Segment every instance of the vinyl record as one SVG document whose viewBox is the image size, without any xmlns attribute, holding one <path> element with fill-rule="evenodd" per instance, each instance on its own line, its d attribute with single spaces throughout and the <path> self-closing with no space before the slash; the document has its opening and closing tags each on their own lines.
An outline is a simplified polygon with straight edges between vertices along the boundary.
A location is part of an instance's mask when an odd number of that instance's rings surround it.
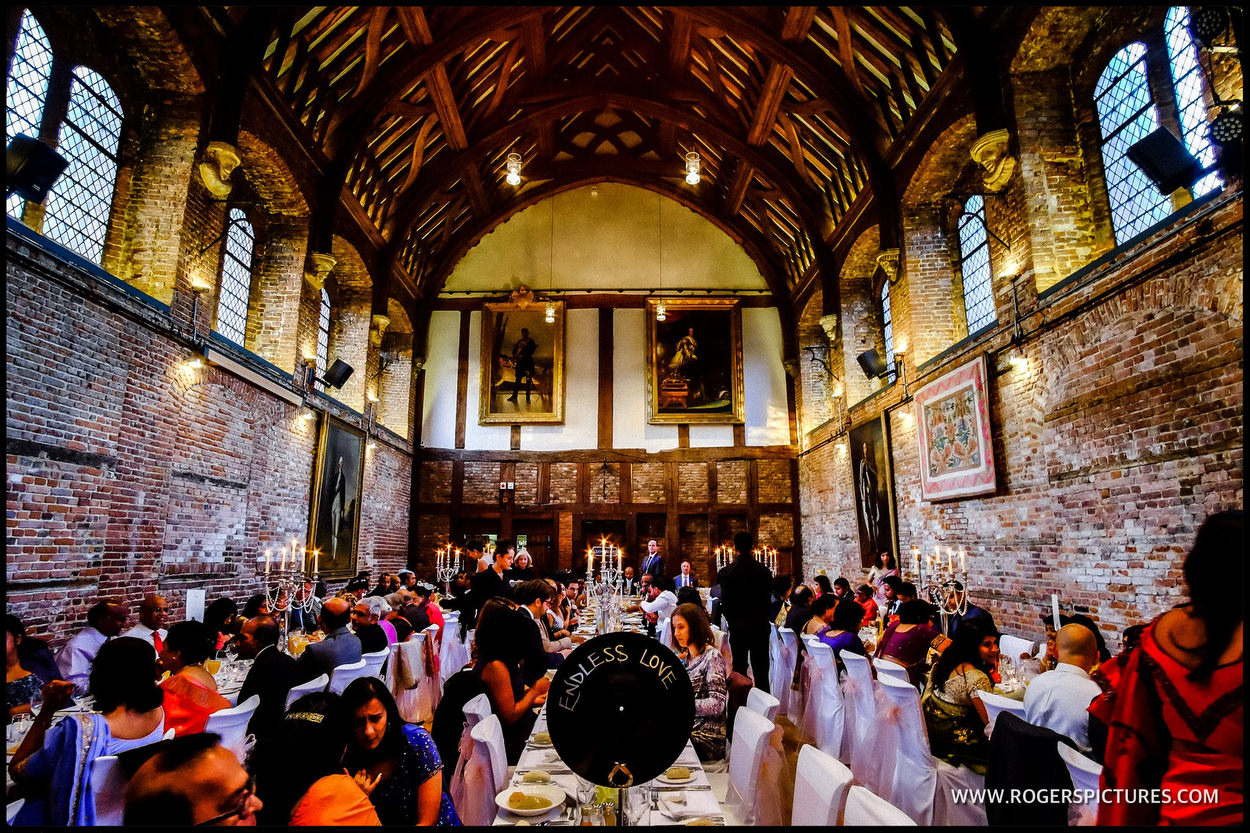
<svg viewBox="0 0 1250 833">
<path fill-rule="evenodd" d="M 549 733 L 558 754 L 573 772 L 598 785 L 622 787 L 627 776 L 636 785 L 653 779 L 671 766 L 687 745 L 694 720 L 694 693 L 686 670 L 673 652 L 653 638 L 633 633 L 617 633 L 596 637 L 577 647 L 557 670 L 549 691 L 546 709 Z"/>
</svg>

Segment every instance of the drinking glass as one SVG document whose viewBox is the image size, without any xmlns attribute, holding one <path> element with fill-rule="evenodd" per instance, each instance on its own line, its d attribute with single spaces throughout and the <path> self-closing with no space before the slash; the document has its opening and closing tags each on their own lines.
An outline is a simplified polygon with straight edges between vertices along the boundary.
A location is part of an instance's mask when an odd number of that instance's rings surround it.
<svg viewBox="0 0 1250 833">
<path fill-rule="evenodd" d="M 645 785 L 630 787 L 626 792 L 625 806 L 624 810 L 627 824 L 631 826 L 638 826 L 646 823 L 650 806 L 650 790 Z"/>
</svg>

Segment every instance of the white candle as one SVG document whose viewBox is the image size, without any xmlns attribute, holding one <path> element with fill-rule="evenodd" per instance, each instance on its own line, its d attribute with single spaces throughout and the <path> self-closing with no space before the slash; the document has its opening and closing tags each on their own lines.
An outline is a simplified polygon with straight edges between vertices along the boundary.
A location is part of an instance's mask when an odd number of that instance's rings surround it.
<svg viewBox="0 0 1250 833">
<path fill-rule="evenodd" d="M 265 572 L 267 576 L 270 574 L 271 558 L 271 551 L 267 549 L 265 552 Z"/>
<path fill-rule="evenodd" d="M 1058 596 L 1057 594 L 1051 594 L 1051 600 L 1053 624 L 1056 633 L 1060 628 L 1060 612 Z"/>
<path fill-rule="evenodd" d="M 315 575 L 319 574 L 319 551 L 314 550 L 313 573 Z"/>
<path fill-rule="evenodd" d="M 280 559 L 280 571 L 284 571 L 286 567 L 286 552 L 285 548 L 280 550 L 281 561 Z"/>
<path fill-rule="evenodd" d="M 961 570 L 962 573 L 966 574 L 966 566 L 965 553 L 961 550 L 960 554 Z"/>
</svg>

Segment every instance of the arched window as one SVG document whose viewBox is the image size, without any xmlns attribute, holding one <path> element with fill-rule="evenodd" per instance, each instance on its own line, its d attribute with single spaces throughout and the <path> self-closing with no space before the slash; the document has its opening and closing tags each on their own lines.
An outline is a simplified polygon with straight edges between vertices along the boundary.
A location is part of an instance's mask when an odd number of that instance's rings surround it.
<svg viewBox="0 0 1250 833">
<path fill-rule="evenodd" d="M 1201 74 L 1198 65 L 1197 50 L 1189 29 L 1190 16 L 1188 7 L 1172 7 L 1167 14 L 1165 25 L 1165 36 L 1183 141 L 1188 151 L 1206 168 L 1216 161 L 1211 141 Z M 1213 172 L 1204 177 L 1193 187 L 1194 197 L 1200 197 L 1222 186 L 1223 182 L 1217 173 Z"/>
<path fill-rule="evenodd" d="M 331 316 L 331 307 L 329 295 L 326 289 L 322 288 L 318 327 L 316 361 L 316 375 L 318 379 L 324 376 L 328 363 L 328 351 L 330 338 Z M 318 380 L 315 387 L 319 391 L 324 391 L 324 385 Z"/>
<path fill-rule="evenodd" d="M 248 311 L 251 285 L 254 242 L 254 231 L 241 209 L 231 208 L 228 215 L 224 255 L 222 259 L 220 290 L 214 329 L 224 337 L 242 346 L 245 342 Z"/>
<path fill-rule="evenodd" d="M 984 202 L 981 196 L 973 195 L 966 202 L 958 224 L 964 302 L 968 335 L 973 334 L 996 321 L 996 312 L 994 303 Z"/>
<path fill-rule="evenodd" d="M 891 384 L 895 381 L 896 367 L 894 356 L 891 307 L 890 302 L 890 284 L 887 279 L 883 283 L 880 295 L 881 311 L 883 326 L 883 336 L 888 379 Z"/>
<path fill-rule="evenodd" d="M 17 135 L 22 134 L 36 138 L 40 135 L 40 126 L 49 86 L 53 56 L 50 44 L 44 32 L 28 9 L 22 15 L 9 75 L 6 82 L 6 146 Z M 9 215 L 21 219 L 24 199 L 15 193 L 6 199 L 6 210 Z"/>
</svg>

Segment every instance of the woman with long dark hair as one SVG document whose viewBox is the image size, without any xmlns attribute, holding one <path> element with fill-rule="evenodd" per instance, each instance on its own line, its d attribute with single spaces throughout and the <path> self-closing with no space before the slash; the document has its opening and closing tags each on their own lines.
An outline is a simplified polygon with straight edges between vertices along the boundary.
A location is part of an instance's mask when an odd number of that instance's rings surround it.
<svg viewBox="0 0 1250 833">
<path fill-rule="evenodd" d="M 699 604 L 680 604 L 671 615 L 672 633 L 672 647 L 685 667 L 692 683 L 695 701 L 695 718 L 690 738 L 700 761 L 716 761 L 724 758 L 726 749 L 726 728 L 728 697 L 727 679 L 728 671 L 724 658 L 714 646 L 714 635 L 706 612 Z"/>
<path fill-rule="evenodd" d="M 988 761 L 989 743 L 983 729 L 988 719 L 984 704 L 973 692 L 992 690 L 991 674 L 996 666 L 998 657 L 998 632 L 983 629 L 978 623 L 968 621 L 961 623 L 950 644 L 934 665 L 922 703 L 932 754 L 955 765 L 964 765 L 983 775 Z"/>
<path fill-rule="evenodd" d="M 1100 787 L 1105 790 L 1162 790 L 1172 792 L 1198 787 L 1217 797 L 1215 802 L 1159 803 L 1101 801 L 1098 810 L 1098 825 L 1236 825 L 1243 821 L 1243 789 L 1244 671 L 1242 651 L 1244 527 L 1241 509 L 1212 514 L 1202 525 L 1182 568 L 1190 600 L 1159 616 L 1145 629 L 1115 688 L 1115 701 Z"/>
<path fill-rule="evenodd" d="M 885 584 L 884 579 L 889 576 L 901 577 L 892 553 L 888 550 L 881 552 L 878 565 L 871 567 L 868 574 L 868 583 L 874 587 L 874 599 L 881 610 L 885 609 L 887 602 L 884 588 Z"/>
<path fill-rule="evenodd" d="M 166 727 L 174 730 L 178 736 L 204 731 L 207 719 L 214 712 L 232 707 L 230 703 L 218 693 L 214 677 L 203 666 L 214 652 L 215 637 L 211 627 L 192 619 L 172 625 L 159 653 L 159 665 L 170 674 L 161 684 L 164 694 L 164 706 L 166 713 Z"/>
<path fill-rule="evenodd" d="M 346 769 L 360 780 L 378 780 L 369 797 L 383 825 L 426 825 L 459 826 L 460 822 L 449 797 L 443 792 L 441 772 L 443 765 L 430 735 L 424 728 L 403 721 L 392 695 L 378 677 L 367 677 L 354 680 L 343 692 L 342 699 L 349 725 L 350 735 L 343 762 Z"/>
<path fill-rule="evenodd" d="M 227 597 L 220 597 L 209 604 L 204 612 L 203 623 L 212 629 L 214 637 L 213 652 L 223 649 L 238 631 L 235 620 L 238 614 L 238 606 L 233 600 Z"/>
</svg>

